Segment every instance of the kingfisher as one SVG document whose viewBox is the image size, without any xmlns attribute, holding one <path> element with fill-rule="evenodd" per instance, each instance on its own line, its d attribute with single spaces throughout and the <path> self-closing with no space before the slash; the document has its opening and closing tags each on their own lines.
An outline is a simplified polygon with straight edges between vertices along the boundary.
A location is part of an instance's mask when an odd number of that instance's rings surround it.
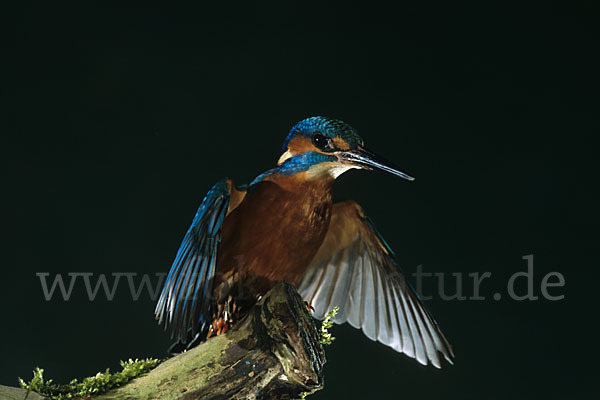
<svg viewBox="0 0 600 400">
<path fill-rule="evenodd" d="M 259 175 L 249 185 L 237 186 L 226 177 L 215 184 L 202 201 L 176 255 L 155 310 L 156 319 L 168 329 L 176 342 L 171 351 L 175 353 L 191 347 L 211 336 L 224 332 L 241 317 L 271 288 L 282 281 L 295 285 L 316 319 L 322 319 L 334 306 L 340 308 L 333 321 L 340 324 L 345 322 L 362 330 L 369 339 L 380 342 L 426 365 L 441 368 L 443 357 L 452 365 L 454 356 L 452 347 L 400 269 L 396 256 L 360 206 L 354 201 L 332 202 L 333 181 L 349 169 L 378 170 L 412 181 L 412 177 L 402 172 L 394 165 L 368 150 L 355 129 L 341 121 L 318 116 L 305 119 L 294 125 L 286 138 L 276 167 Z"/>
</svg>

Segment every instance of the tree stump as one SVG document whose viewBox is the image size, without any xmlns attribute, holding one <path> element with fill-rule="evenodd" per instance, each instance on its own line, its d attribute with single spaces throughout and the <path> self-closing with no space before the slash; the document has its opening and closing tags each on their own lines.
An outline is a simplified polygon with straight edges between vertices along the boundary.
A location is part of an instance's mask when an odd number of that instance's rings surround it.
<svg viewBox="0 0 600 400">
<path fill-rule="evenodd" d="M 205 400 L 228 399 L 291 399 L 300 397 L 303 392 L 312 393 L 323 388 L 323 368 L 325 357 L 320 334 L 303 301 L 293 286 L 282 282 L 265 295 L 244 319 L 240 321 L 227 333 L 210 339 L 195 348 L 164 361 L 148 374 L 137 378 L 123 386 L 92 398 L 96 400 L 149 399 L 173 400 L 178 399 L 201 399 Z M 0 399 L 3 392 L 0 386 Z"/>
</svg>

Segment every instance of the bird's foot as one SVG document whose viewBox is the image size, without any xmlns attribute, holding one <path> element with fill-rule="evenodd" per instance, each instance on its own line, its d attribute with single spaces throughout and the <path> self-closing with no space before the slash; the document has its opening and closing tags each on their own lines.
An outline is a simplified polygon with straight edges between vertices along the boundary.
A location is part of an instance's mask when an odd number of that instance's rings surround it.
<svg viewBox="0 0 600 400">
<path fill-rule="evenodd" d="M 230 320 L 225 320 L 222 316 L 213 321 L 210 327 L 207 335 L 207 339 L 213 336 L 218 336 L 227 332 L 233 325 L 233 321 L 229 319 Z"/>
<path fill-rule="evenodd" d="M 304 303 L 306 306 L 308 311 L 310 312 L 314 312 L 316 310 L 306 301 L 304 301 Z"/>
<path fill-rule="evenodd" d="M 225 333 L 232 327 L 234 322 L 234 318 L 237 319 L 238 312 L 237 303 L 230 294 L 226 301 L 218 305 L 216 312 L 213 316 L 213 321 L 209 328 L 207 339 L 213 336 L 217 336 L 221 334 Z"/>
</svg>

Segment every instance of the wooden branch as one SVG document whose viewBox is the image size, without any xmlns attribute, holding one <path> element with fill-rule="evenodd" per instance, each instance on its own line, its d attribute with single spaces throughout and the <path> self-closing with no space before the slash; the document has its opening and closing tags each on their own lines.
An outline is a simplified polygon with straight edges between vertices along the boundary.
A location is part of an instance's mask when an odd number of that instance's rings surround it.
<svg viewBox="0 0 600 400">
<path fill-rule="evenodd" d="M 212 338 L 191 350 L 166 360 L 148 374 L 135 379 L 125 385 L 93 398 L 97 400 L 152 399 L 174 400 L 179 399 L 296 399 L 304 392 L 311 393 L 321 389 L 323 385 L 322 369 L 325 362 L 325 356 L 320 340 L 320 334 L 303 301 L 293 286 L 281 282 L 264 296 L 246 317 L 225 334 Z"/>
<path fill-rule="evenodd" d="M 38 394 L 33 392 L 28 392 L 26 390 L 19 388 L 0 385 L 0 399 L 5 400 L 45 400 L 45 398 Z"/>
</svg>

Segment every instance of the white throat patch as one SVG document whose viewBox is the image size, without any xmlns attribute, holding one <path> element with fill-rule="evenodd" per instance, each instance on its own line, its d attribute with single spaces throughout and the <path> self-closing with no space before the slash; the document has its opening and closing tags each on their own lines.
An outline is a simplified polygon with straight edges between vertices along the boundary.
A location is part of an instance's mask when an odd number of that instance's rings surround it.
<svg viewBox="0 0 600 400">
<path fill-rule="evenodd" d="M 322 163 L 315 165 L 311 166 L 307 171 L 307 179 L 323 178 L 326 174 L 334 179 L 335 179 L 347 171 L 351 169 L 360 169 L 360 166 L 348 165 L 342 165 L 338 163 L 333 162 L 331 163 Z"/>
</svg>

